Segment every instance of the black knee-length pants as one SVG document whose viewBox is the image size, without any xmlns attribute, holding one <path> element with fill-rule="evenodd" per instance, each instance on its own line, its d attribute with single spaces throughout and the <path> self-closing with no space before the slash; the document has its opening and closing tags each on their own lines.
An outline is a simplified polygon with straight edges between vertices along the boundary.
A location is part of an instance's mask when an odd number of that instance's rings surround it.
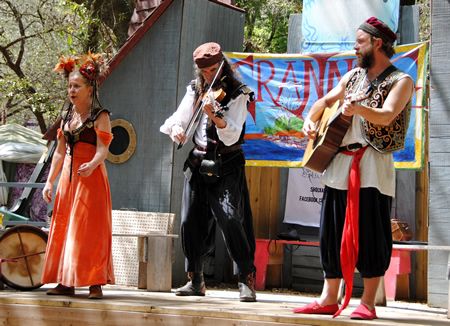
<svg viewBox="0 0 450 326">
<path fill-rule="evenodd" d="M 392 197 L 382 194 L 375 188 L 360 188 L 359 217 L 359 248 L 357 265 L 356 266 L 362 277 L 367 278 L 383 276 L 390 263 L 392 248 L 392 237 L 390 220 Z M 340 262 L 340 252 L 343 229 L 345 218 L 347 191 L 334 189 L 329 187 L 325 187 L 322 205 L 320 227 L 320 246 L 321 260 L 325 278 L 342 278 L 342 274 Z"/>
<path fill-rule="evenodd" d="M 183 195 L 181 229 L 182 246 L 186 259 L 186 272 L 198 272 L 202 271 L 204 257 L 214 248 L 215 221 L 220 228 L 223 235 L 228 252 L 237 265 L 239 274 L 244 276 L 255 271 L 254 261 L 255 241 L 249 197 L 245 174 L 245 167 L 241 166 L 233 169 L 213 183 L 206 182 L 205 177 L 199 174 L 197 169 L 194 170 L 190 180 L 185 179 Z"/>
</svg>

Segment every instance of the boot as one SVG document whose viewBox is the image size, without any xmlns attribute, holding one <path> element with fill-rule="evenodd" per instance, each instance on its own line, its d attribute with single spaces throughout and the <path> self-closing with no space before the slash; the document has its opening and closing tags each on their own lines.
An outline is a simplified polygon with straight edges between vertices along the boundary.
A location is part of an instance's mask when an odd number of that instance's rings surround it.
<svg viewBox="0 0 450 326">
<path fill-rule="evenodd" d="M 75 294 L 75 290 L 74 287 L 68 287 L 61 284 L 58 284 L 55 288 L 47 290 L 46 293 L 48 295 L 63 295 L 72 296 Z"/>
<path fill-rule="evenodd" d="M 188 272 L 188 276 L 189 280 L 184 286 L 177 289 L 176 290 L 175 294 L 178 296 L 205 296 L 205 293 L 206 289 L 204 280 L 202 272 Z"/>
<path fill-rule="evenodd" d="M 240 294 L 239 298 L 241 302 L 256 302 L 255 281 L 255 274 L 254 272 L 249 274 L 244 277 L 240 277 L 240 281 L 238 284 Z"/>
<path fill-rule="evenodd" d="M 100 285 L 93 285 L 89 287 L 89 293 L 88 298 L 91 299 L 101 299 L 103 296 L 102 289 Z"/>
</svg>

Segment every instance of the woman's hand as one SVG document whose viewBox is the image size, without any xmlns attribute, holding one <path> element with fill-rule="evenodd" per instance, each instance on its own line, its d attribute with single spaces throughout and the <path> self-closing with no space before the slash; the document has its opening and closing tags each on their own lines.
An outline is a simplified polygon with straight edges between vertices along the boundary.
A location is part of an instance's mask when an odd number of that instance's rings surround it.
<svg viewBox="0 0 450 326">
<path fill-rule="evenodd" d="M 79 176 L 86 177 L 90 176 L 95 168 L 95 166 L 89 162 L 85 162 L 87 163 L 82 163 L 78 169 L 77 173 Z"/>
<path fill-rule="evenodd" d="M 42 195 L 44 200 L 46 203 L 50 203 L 52 200 L 52 192 L 53 186 L 50 182 L 46 182 L 46 183 L 42 191 Z"/>
</svg>

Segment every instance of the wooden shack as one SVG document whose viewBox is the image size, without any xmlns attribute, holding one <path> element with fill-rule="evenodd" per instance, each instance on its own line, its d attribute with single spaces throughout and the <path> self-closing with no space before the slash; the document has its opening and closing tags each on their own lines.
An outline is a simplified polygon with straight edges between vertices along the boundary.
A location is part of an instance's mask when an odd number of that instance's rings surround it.
<svg viewBox="0 0 450 326">
<path fill-rule="evenodd" d="M 121 163 L 108 163 L 107 167 L 111 185 L 113 209 L 134 209 L 139 211 L 172 212 L 176 214 L 175 232 L 179 231 L 181 195 L 184 177 L 182 168 L 190 146 L 185 146 L 180 150 L 176 150 L 169 138 L 160 132 L 159 128 L 166 118 L 174 112 L 185 93 L 187 84 L 193 77 L 193 68 L 192 53 L 197 46 L 207 41 L 215 41 L 221 44 L 224 51 L 241 51 L 243 42 L 244 20 L 244 11 L 220 1 L 207 0 L 163 0 L 151 13 L 127 41 L 111 61 L 109 73 L 101 85 L 100 96 L 103 105 L 112 112 L 111 121 L 122 119 L 131 125 L 135 133 L 135 150 L 129 159 Z M 184 258 L 181 248 L 181 241 L 177 240 L 175 248 L 176 258 L 173 267 L 173 282 L 175 286 L 185 281 Z"/>
</svg>

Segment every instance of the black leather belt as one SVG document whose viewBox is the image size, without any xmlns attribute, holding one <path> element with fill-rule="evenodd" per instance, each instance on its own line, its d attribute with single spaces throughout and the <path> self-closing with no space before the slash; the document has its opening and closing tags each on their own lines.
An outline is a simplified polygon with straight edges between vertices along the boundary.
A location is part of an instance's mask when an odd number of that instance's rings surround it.
<svg viewBox="0 0 450 326">
<path fill-rule="evenodd" d="M 207 150 L 207 148 L 205 147 L 200 146 L 196 145 L 195 148 L 196 149 L 199 151 L 204 152 L 208 151 Z"/>
<path fill-rule="evenodd" d="M 225 154 L 233 152 L 240 150 L 241 150 L 241 145 L 239 144 L 235 144 L 237 145 L 228 146 L 220 148 L 219 148 L 218 152 L 221 154 Z"/>
<path fill-rule="evenodd" d="M 235 144 L 237 145 L 228 146 L 219 148 L 218 151 L 219 154 L 225 154 L 233 152 L 241 149 L 241 145 L 239 144 Z M 207 148 L 205 147 L 200 146 L 196 145 L 195 148 L 197 150 L 201 152 L 207 152 Z"/>
<path fill-rule="evenodd" d="M 355 151 L 364 147 L 362 144 L 358 143 L 354 143 L 350 144 L 347 144 L 349 145 L 339 147 L 338 152 L 347 151 Z"/>
</svg>

